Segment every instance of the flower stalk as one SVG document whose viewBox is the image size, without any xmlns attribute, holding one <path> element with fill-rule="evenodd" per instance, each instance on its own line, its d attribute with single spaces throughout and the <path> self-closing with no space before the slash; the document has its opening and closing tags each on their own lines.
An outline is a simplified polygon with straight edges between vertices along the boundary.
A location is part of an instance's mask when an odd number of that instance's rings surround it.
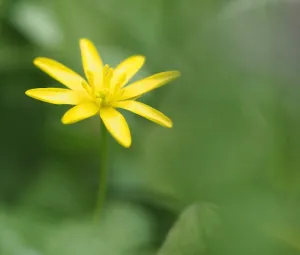
<svg viewBox="0 0 300 255">
<path fill-rule="evenodd" d="M 105 200 L 107 191 L 107 185 L 108 165 L 108 133 L 103 123 L 100 128 L 101 138 L 100 136 L 101 141 L 100 154 L 100 166 L 99 179 L 99 183 L 97 201 L 95 212 L 95 219 L 97 222 L 100 218 L 102 213 Z"/>
<path fill-rule="evenodd" d="M 62 117 L 61 120 L 63 124 L 72 124 L 96 115 L 100 118 L 103 124 L 101 127 L 101 140 L 99 186 L 98 200 L 96 207 L 95 216 L 98 220 L 103 210 L 103 205 L 105 201 L 107 187 L 108 157 L 108 141 L 107 132 L 121 145 L 126 148 L 130 148 L 132 141 L 130 130 L 126 120 L 122 114 L 118 109 L 123 109 L 141 116 L 164 127 L 169 128 L 173 126 L 173 121 L 161 112 L 143 103 L 136 100 L 145 94 L 162 86 L 172 81 L 180 76 L 180 71 L 168 71 L 157 73 L 132 83 L 130 81 L 134 76 L 142 67 L 145 61 L 145 57 L 141 55 L 134 55 L 122 61 L 114 68 L 104 65 L 95 45 L 88 39 L 82 38 L 79 42 L 85 78 L 64 65 L 52 59 L 43 57 L 39 57 L 34 60 L 34 64 L 40 69 L 59 82 L 66 86 L 66 88 L 40 88 L 30 89 L 25 92 L 26 95 L 35 99 L 48 103 L 59 105 L 73 105 Z"/>
</svg>

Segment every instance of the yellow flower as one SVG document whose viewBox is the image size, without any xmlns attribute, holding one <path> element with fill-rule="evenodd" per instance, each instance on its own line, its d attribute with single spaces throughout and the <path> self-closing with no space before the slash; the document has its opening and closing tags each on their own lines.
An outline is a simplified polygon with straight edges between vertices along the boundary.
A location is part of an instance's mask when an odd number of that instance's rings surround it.
<svg viewBox="0 0 300 255">
<path fill-rule="evenodd" d="M 113 137 L 124 147 L 129 147 L 131 144 L 131 134 L 127 123 L 122 114 L 114 108 L 122 108 L 144 117 L 165 127 L 172 128 L 172 121 L 162 113 L 151 107 L 135 100 L 138 97 L 150 91 L 159 87 L 176 78 L 181 74 L 177 71 L 170 71 L 159 73 L 135 82 L 127 86 L 125 86 L 130 79 L 135 75 L 145 62 L 145 57 L 137 55 L 127 58 L 114 69 L 107 65 L 103 65 L 102 61 L 95 47 L 92 42 L 86 39 L 80 39 L 80 46 L 84 72 L 87 80 L 65 66 L 51 59 L 39 57 L 34 60 L 34 64 L 49 75 L 66 86 L 68 88 L 39 88 L 27 90 L 26 95 L 45 102 L 55 104 L 61 104 L 76 105 L 63 115 L 62 120 L 63 124 L 71 124 L 95 115 L 99 113 L 104 124 Z"/>
</svg>

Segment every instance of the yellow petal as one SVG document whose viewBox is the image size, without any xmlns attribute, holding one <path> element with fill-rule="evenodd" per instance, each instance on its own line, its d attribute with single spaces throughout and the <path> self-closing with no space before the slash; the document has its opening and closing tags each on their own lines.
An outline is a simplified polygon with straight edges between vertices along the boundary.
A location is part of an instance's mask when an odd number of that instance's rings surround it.
<svg viewBox="0 0 300 255">
<path fill-rule="evenodd" d="M 166 71 L 168 72 L 164 72 L 156 74 L 146 78 L 133 83 L 133 84 L 129 85 L 123 89 L 122 93 L 119 99 L 122 100 L 130 99 L 139 96 L 152 90 L 162 86 L 180 76 L 180 72 L 176 71 Z"/>
<path fill-rule="evenodd" d="M 113 107 L 122 108 L 137 114 L 150 120 L 165 127 L 170 128 L 173 126 L 172 121 L 166 116 L 164 114 L 153 108 L 140 102 L 134 101 L 123 101 L 115 103 L 114 103 Z"/>
<path fill-rule="evenodd" d="M 127 123 L 123 115 L 116 110 L 112 108 L 101 108 L 100 111 L 100 116 L 103 122 L 107 129 L 116 140 L 123 146 L 127 148 L 130 147 L 131 143 L 131 136 L 129 128 Z"/>
<path fill-rule="evenodd" d="M 76 106 L 67 111 L 62 118 L 63 125 L 64 124 L 71 124 L 90 117 L 96 114 L 99 110 L 99 106 L 93 102 L 85 102 L 87 103 L 83 103 Z"/>
<path fill-rule="evenodd" d="M 123 87 L 139 70 L 143 65 L 145 61 L 145 57 L 140 55 L 135 55 L 137 56 L 132 56 L 126 59 L 119 64 L 114 70 L 114 72 L 111 83 L 113 86 L 118 85 L 119 88 Z M 125 78 L 121 77 L 125 75 Z"/>
<path fill-rule="evenodd" d="M 86 95 L 84 91 L 82 93 L 77 91 L 73 91 L 69 89 L 55 88 L 38 88 L 34 89 L 26 90 L 25 94 L 30 97 L 49 103 L 56 104 L 63 104 L 76 105 L 88 99 L 87 93 Z"/>
<path fill-rule="evenodd" d="M 99 89 L 101 87 L 102 81 L 102 74 L 103 64 L 101 59 L 95 46 L 90 40 L 86 39 L 81 39 L 80 41 L 80 45 L 82 60 L 84 70 L 85 74 L 89 81 L 89 83 Z"/>
<path fill-rule="evenodd" d="M 70 69 L 54 60 L 46 58 L 43 58 L 39 57 L 34 60 L 34 64 L 53 78 L 60 82 L 69 88 L 73 90 L 77 90 L 81 91 L 83 90 L 82 86 L 83 85 L 81 84 L 86 82 L 81 76 Z"/>
</svg>

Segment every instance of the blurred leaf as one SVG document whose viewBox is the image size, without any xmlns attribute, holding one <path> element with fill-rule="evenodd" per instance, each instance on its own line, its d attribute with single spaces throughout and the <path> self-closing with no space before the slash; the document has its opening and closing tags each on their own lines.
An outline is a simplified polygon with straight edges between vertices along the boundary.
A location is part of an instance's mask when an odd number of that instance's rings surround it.
<svg viewBox="0 0 300 255">
<path fill-rule="evenodd" d="M 133 206 L 123 203 L 114 202 L 107 204 L 105 211 L 99 225 L 89 219 L 67 219 L 58 221 L 57 218 L 47 217 L 42 217 L 26 207 L 18 207 L 18 213 L 1 208 L 0 213 L 0 250 L 1 254 L 10 255 L 80 255 L 84 254 L 93 255 L 103 254 L 112 255 L 132 255 L 151 254 L 151 241 L 153 236 L 152 219 L 146 211 L 137 206 Z"/>
<path fill-rule="evenodd" d="M 159 34 L 158 33 L 160 30 L 160 24 L 161 24 L 163 15 L 162 2 L 161 0 L 156 0 L 150 1 L 145 4 L 145 2 L 136 0 L 129 0 L 125 2 L 121 1 L 100 1 L 96 4 L 96 8 L 106 15 L 112 20 L 116 22 L 121 28 L 126 29 L 126 33 L 128 37 L 133 37 L 137 41 L 143 44 L 147 45 L 156 43 Z M 129 10 L 120 12 L 119 10 L 123 8 Z"/>
<path fill-rule="evenodd" d="M 0 18 L 7 16 L 9 10 L 11 6 L 12 2 L 11 0 L 0 0 Z M 0 25 L 0 34 L 1 32 L 1 23 Z"/>
<path fill-rule="evenodd" d="M 21 69 L 28 70 L 32 69 L 31 63 L 33 51 L 31 47 L 27 46 L 23 46 L 1 45 L 0 43 L 0 53 L 1 57 L 0 62 L 0 71 L 3 72 L 8 72 L 12 70 L 16 70 Z M 12 89 L 15 90 L 15 88 Z"/>
<path fill-rule="evenodd" d="M 150 244 L 152 238 L 153 230 L 153 220 L 150 214 L 144 209 L 137 206 L 132 205 L 128 204 L 115 202 L 116 203 L 107 204 L 107 207 L 105 211 L 105 216 L 102 223 L 99 227 L 101 231 L 101 235 L 104 240 L 111 245 L 115 247 L 119 247 L 119 249 L 127 253 L 133 252 L 135 250 L 139 250 L 146 247 Z"/>
<path fill-rule="evenodd" d="M 151 223 L 150 219 L 145 212 L 136 207 L 117 203 L 106 206 L 105 215 L 101 220 L 101 224 L 97 226 L 93 223 L 89 221 L 75 221 L 64 222 L 52 237 L 47 239 L 46 252 L 47 255 L 79 255 L 86 254 L 87 250 L 89 255 L 108 254 L 106 255 L 131 254 L 139 254 L 145 246 L 146 248 L 151 238 Z"/>
<path fill-rule="evenodd" d="M 50 9 L 40 3 L 36 1 L 18 1 L 14 6 L 10 19 L 13 24 L 31 41 L 35 44 L 41 47 L 50 48 L 56 48 L 62 43 L 63 39 L 63 30 L 62 32 L 55 16 L 51 9 Z"/>
<path fill-rule="evenodd" d="M 205 203 L 201 205 L 196 204 L 189 206 L 180 216 L 178 220 L 170 231 L 163 245 L 158 254 L 159 255 L 180 255 L 209 254 L 208 249 L 208 245 L 207 241 L 214 235 L 220 226 L 220 222 L 217 210 L 217 207 L 213 204 Z"/>
<path fill-rule="evenodd" d="M 222 12 L 221 16 L 225 17 L 229 17 L 233 15 L 241 15 L 245 12 L 250 11 L 254 9 L 260 9 L 265 8 L 269 5 L 273 4 L 277 4 L 285 1 L 279 0 L 233 0 L 225 6 L 224 10 Z"/>
<path fill-rule="evenodd" d="M 41 253 L 29 244 L 19 231 L 14 223 L 14 218 L 9 215 L 2 212 L 0 214 L 0 252 L 1 254 L 10 255 L 41 255 Z"/>
<path fill-rule="evenodd" d="M 79 184 L 73 180 L 76 175 L 70 175 L 68 174 L 74 170 L 67 170 L 68 167 L 62 163 L 56 162 L 57 163 L 45 161 L 39 167 L 44 170 L 39 173 L 35 181 L 22 196 L 22 204 L 32 210 L 45 213 L 48 215 L 53 215 L 58 218 L 62 216 L 75 215 L 79 215 L 84 212 L 87 206 L 86 202 L 90 200 L 85 198 L 87 189 L 81 190 L 84 185 L 83 181 Z"/>
</svg>

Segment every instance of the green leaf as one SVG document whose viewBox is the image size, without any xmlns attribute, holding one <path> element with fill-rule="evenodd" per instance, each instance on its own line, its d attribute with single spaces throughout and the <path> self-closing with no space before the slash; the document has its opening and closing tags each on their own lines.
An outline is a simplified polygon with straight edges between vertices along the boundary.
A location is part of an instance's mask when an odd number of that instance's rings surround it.
<svg viewBox="0 0 300 255">
<path fill-rule="evenodd" d="M 201 205 L 195 204 L 190 206 L 184 211 L 168 234 L 165 242 L 157 255 L 186 255 L 203 254 L 207 254 L 208 248 L 208 240 L 213 237 L 215 232 L 219 227 L 220 223 L 217 211 L 217 205 L 206 203 Z"/>
<path fill-rule="evenodd" d="M 151 217 L 142 209 L 138 207 L 116 202 L 117 203 L 107 204 L 99 225 L 98 227 L 94 222 L 81 220 L 82 221 L 64 221 L 53 235 L 47 239 L 45 254 L 50 255 L 79 255 L 83 254 L 92 255 L 104 254 L 108 255 L 135 254 L 140 254 L 141 250 L 146 247 L 151 240 L 152 231 L 151 224 Z"/>
<path fill-rule="evenodd" d="M 62 44 L 64 35 L 61 29 L 54 12 L 46 6 L 39 3 L 26 1 L 26 2 L 21 1 L 14 5 L 10 19 L 13 25 L 27 38 L 33 43 L 39 46 L 44 47 L 48 49 L 56 49 Z"/>
</svg>

